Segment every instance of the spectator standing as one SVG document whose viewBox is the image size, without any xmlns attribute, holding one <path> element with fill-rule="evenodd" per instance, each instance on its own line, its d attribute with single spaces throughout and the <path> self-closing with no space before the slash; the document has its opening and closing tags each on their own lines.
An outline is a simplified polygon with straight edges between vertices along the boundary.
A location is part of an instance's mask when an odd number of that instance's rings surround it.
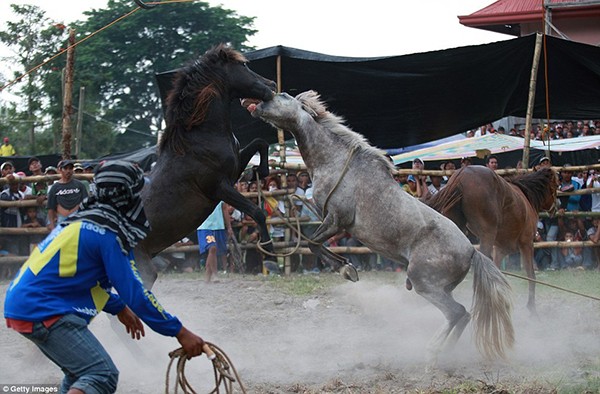
<svg viewBox="0 0 600 394">
<path fill-rule="evenodd" d="M 296 215 L 300 217 L 300 213 L 302 210 L 302 202 L 301 197 L 304 198 L 305 194 L 305 189 L 300 188 L 298 184 L 298 178 L 297 174 L 291 172 L 286 175 L 286 181 L 287 189 L 292 190 L 293 194 L 298 196 L 299 198 L 294 198 L 293 202 L 295 210 L 290 211 L 290 216 L 292 217 Z"/>
<path fill-rule="evenodd" d="M 442 182 L 443 179 L 442 176 L 436 175 L 431 175 L 430 177 L 431 183 L 427 186 L 429 195 L 433 195 L 437 193 L 445 186 Z"/>
<path fill-rule="evenodd" d="M 14 167 L 13 163 L 9 161 L 5 161 L 0 167 L 1 176 L 4 178 L 7 178 L 7 180 L 13 180 L 16 178 L 14 172 Z M 2 189 L 7 189 L 9 185 L 5 184 Z"/>
<path fill-rule="evenodd" d="M 37 228 L 45 226 L 45 219 L 39 213 L 38 207 L 32 206 L 26 208 L 26 213 L 21 227 L 26 228 Z"/>
<path fill-rule="evenodd" d="M 299 172 L 298 172 L 297 176 L 298 180 L 298 187 L 301 189 L 305 192 L 308 188 L 312 186 L 310 176 L 308 172 L 304 170 Z"/>
<path fill-rule="evenodd" d="M 73 177 L 74 163 L 70 160 L 62 160 L 58 165 L 58 169 L 60 173 L 61 177 L 50 189 L 48 193 L 48 228 L 52 230 L 61 222 L 78 210 L 80 203 L 88 196 L 84 184 Z"/>
<path fill-rule="evenodd" d="M 561 253 L 563 260 L 561 268 L 566 268 L 570 269 L 582 266 L 583 261 L 582 248 L 578 247 L 569 246 L 561 248 Z M 570 231 L 566 232 L 564 237 L 564 241 L 567 242 L 579 241 L 579 239 L 575 238 L 574 234 Z"/>
<path fill-rule="evenodd" d="M 226 266 L 227 244 L 227 237 L 233 235 L 231 224 L 229 220 L 230 216 L 226 213 L 226 205 L 221 201 L 207 218 L 197 229 L 199 249 L 201 256 L 206 254 L 205 273 L 205 279 L 206 283 L 210 283 L 218 271 L 218 259 L 221 258 L 223 266 Z"/>
<path fill-rule="evenodd" d="M 413 175 L 413 179 L 415 183 L 415 189 L 414 193 L 412 193 L 415 197 L 419 198 L 424 197 L 427 192 L 427 181 L 426 183 L 427 175 Z M 424 162 L 419 158 L 415 158 L 412 164 L 412 168 L 416 170 L 424 170 Z M 411 186 L 411 191 L 413 190 Z M 409 180 L 410 182 L 410 175 Z"/>
<path fill-rule="evenodd" d="M 259 232 L 256 224 L 252 218 L 248 215 L 244 213 L 244 218 L 240 232 L 240 239 L 243 244 L 256 244 L 259 239 Z M 247 273 L 258 274 L 262 272 L 263 260 L 262 254 L 255 248 L 248 248 L 250 249 L 245 249 L 244 258 L 246 270 Z"/>
<path fill-rule="evenodd" d="M 265 196 L 263 203 L 263 208 L 266 213 L 267 219 L 276 219 L 274 218 L 282 219 L 286 211 L 284 202 L 272 196 Z M 270 234 L 273 241 L 283 241 L 285 233 L 285 227 L 282 225 L 274 225 L 270 224 Z M 265 191 L 273 192 L 281 189 L 279 179 L 277 176 L 270 176 L 265 179 Z"/>
<path fill-rule="evenodd" d="M 472 161 L 471 158 L 467 157 L 463 157 L 461 160 L 461 168 L 471 165 L 472 165 Z"/>
<path fill-rule="evenodd" d="M 0 148 L 0 156 L 4 157 L 11 156 L 15 156 L 16 152 L 13 146 L 11 145 L 8 137 L 4 137 L 3 144 Z"/>
<path fill-rule="evenodd" d="M 451 161 L 448 161 L 443 164 L 443 170 L 453 171 L 457 168 L 456 167 L 455 163 Z M 444 175 L 443 178 L 442 183 L 443 185 L 447 184 L 448 181 L 452 175 L 452 174 L 448 175 Z"/>
<path fill-rule="evenodd" d="M 45 181 L 40 181 L 32 183 L 32 190 L 31 195 L 27 195 L 23 198 L 28 199 L 35 199 L 37 203 L 41 208 L 38 212 L 40 216 L 44 218 L 44 223 L 46 222 L 47 210 L 45 206 L 45 202 L 47 199 L 48 183 Z M 31 157 L 28 161 L 28 167 L 30 172 L 32 176 L 43 176 L 44 174 L 42 170 L 42 164 L 39 158 L 35 157 Z"/>
<path fill-rule="evenodd" d="M 581 185 L 572 178 L 573 172 L 564 168 L 572 166 L 569 164 L 565 164 L 560 172 L 560 180 L 559 191 L 567 193 L 581 189 Z M 561 216 L 558 217 L 559 240 L 565 240 L 565 236 L 567 232 L 571 232 L 572 236 L 576 235 L 573 230 L 577 230 L 578 219 L 571 219 Z M 559 212 L 563 212 L 567 211 L 574 212 L 579 211 L 579 207 L 580 195 L 568 195 L 559 197 L 560 205 Z M 560 269 L 564 264 L 564 254 L 563 253 L 553 256 L 553 269 Z M 582 239 L 580 236 L 578 240 Z"/>
<path fill-rule="evenodd" d="M 486 162 L 486 166 L 490 169 L 495 172 L 498 168 L 498 160 L 496 156 L 494 155 L 489 155 Z"/>
<path fill-rule="evenodd" d="M 77 162 L 78 163 L 74 163 L 73 171 L 74 175 L 81 175 L 85 173 L 85 169 L 81 163 Z M 89 196 L 90 192 L 90 182 L 86 179 L 81 179 L 80 182 L 85 186 L 86 192 Z"/>
<path fill-rule="evenodd" d="M 9 207 L 2 208 L 0 212 L 1 222 L 1 227 L 21 227 L 22 223 L 22 216 L 19 207 L 15 206 Z M 23 193 L 19 190 L 21 185 L 17 182 L 8 183 L 8 187 L 0 192 L 0 200 L 5 201 L 18 201 L 23 199 Z"/>
</svg>

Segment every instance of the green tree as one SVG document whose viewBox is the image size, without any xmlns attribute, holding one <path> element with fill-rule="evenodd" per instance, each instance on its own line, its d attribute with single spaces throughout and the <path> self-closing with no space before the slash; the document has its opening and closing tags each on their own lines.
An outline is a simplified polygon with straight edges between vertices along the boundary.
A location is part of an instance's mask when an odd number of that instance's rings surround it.
<svg viewBox="0 0 600 394">
<path fill-rule="evenodd" d="M 15 144 L 18 148 L 18 154 L 34 153 L 36 149 L 36 134 L 44 132 L 46 123 L 52 121 L 45 116 L 44 109 L 44 101 L 46 97 L 43 88 L 48 78 L 56 78 L 55 73 L 60 78 L 60 69 L 56 65 L 56 61 L 50 62 L 47 66 L 28 72 L 47 59 L 50 55 L 58 52 L 64 37 L 63 29 L 51 21 L 39 7 L 31 5 L 19 5 L 11 4 L 12 12 L 20 18 L 16 21 L 8 21 L 4 29 L 0 31 L 0 41 L 14 53 L 9 59 L 14 68 L 14 74 L 13 79 L 26 75 L 12 87 L 11 93 L 22 97 L 22 103 L 18 105 L 12 105 L 4 109 L 8 115 L 5 121 Z"/>
</svg>

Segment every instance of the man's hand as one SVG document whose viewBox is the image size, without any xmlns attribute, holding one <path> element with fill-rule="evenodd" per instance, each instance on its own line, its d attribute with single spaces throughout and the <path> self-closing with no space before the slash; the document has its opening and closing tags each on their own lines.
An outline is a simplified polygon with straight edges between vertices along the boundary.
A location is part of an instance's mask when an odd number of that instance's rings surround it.
<svg viewBox="0 0 600 394">
<path fill-rule="evenodd" d="M 126 328 L 127 333 L 130 334 L 132 339 L 136 339 L 138 340 L 145 335 L 144 327 L 141 320 L 137 316 L 129 307 L 125 306 L 123 310 L 117 314 L 119 320 Z"/>
<path fill-rule="evenodd" d="M 200 355 L 203 352 L 204 340 L 200 337 L 188 330 L 183 326 L 180 331 L 176 337 L 179 342 L 183 348 L 187 356 L 187 359 Z"/>
</svg>

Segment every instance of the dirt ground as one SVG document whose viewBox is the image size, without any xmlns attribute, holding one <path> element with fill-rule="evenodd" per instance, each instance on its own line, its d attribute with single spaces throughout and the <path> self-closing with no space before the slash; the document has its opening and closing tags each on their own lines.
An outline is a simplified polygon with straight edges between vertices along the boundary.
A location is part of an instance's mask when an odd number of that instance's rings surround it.
<svg viewBox="0 0 600 394">
<path fill-rule="evenodd" d="M 514 323 L 518 342 L 506 362 L 486 364 L 475 348 L 469 324 L 457 347 L 443 354 L 436 371 L 425 371 L 425 349 L 428 341 L 443 322 L 442 314 L 418 295 L 404 289 L 404 273 L 362 273 L 360 282 L 352 283 L 333 277 L 333 285 L 308 296 L 294 296 L 281 291 L 273 279 L 233 275 L 220 275 L 218 283 L 206 284 L 196 275 L 161 275 L 153 290 L 165 308 L 180 317 L 186 326 L 223 349 L 231 358 L 249 393 L 410 393 L 465 392 L 510 393 L 597 392 L 582 390 L 586 381 L 600 382 L 600 303 L 554 290 L 538 289 L 539 319 L 531 318 L 525 308 L 525 291 L 515 291 Z M 91 324 L 91 328 L 105 345 L 120 370 L 119 393 L 164 393 L 168 352 L 178 347 L 176 340 L 149 333 L 139 342 L 119 338 L 104 313 Z M 60 370 L 44 358 L 34 346 L 8 328 L 0 328 L 0 384 L 57 383 L 62 379 Z M 200 393 L 208 393 L 214 385 L 211 365 L 204 356 L 188 362 L 186 370 L 193 387 Z M 472 282 L 470 275 L 455 292 L 457 300 L 470 307 Z M 1 306 L 8 282 L 0 282 Z M 334 274 L 322 274 L 321 279 L 331 281 Z"/>
</svg>

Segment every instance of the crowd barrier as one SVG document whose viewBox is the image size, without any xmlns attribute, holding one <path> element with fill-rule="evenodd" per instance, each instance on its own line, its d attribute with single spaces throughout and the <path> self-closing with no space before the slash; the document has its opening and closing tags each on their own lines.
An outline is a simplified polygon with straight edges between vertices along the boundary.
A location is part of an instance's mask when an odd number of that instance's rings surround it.
<svg viewBox="0 0 600 394">
<path fill-rule="evenodd" d="M 8 243 L 18 242 L 18 247 L 11 249 L 19 251 L 14 255 L 0 257 L 0 266 L 5 265 L 21 264 L 26 260 L 32 247 L 50 232 L 45 228 L 0 228 L 0 236 Z M 293 251 L 296 254 L 312 254 L 306 241 L 302 241 L 299 245 L 295 240 L 286 242 L 274 242 L 274 248 L 277 253 L 287 254 Z M 600 245 L 589 241 L 576 241 L 572 242 L 560 241 L 545 241 L 541 242 L 534 242 L 534 248 L 589 247 L 596 247 Z M 295 227 L 300 220 L 300 226 L 313 225 L 320 225 L 320 221 L 311 221 L 307 217 L 294 218 L 287 217 L 283 218 L 268 219 L 266 224 L 275 225 L 286 225 L 291 228 Z M 257 192 L 241 193 L 248 198 L 260 198 L 270 196 L 280 198 L 295 193 L 290 188 L 271 192 Z M 333 252 L 343 254 L 369 254 L 374 252 L 366 247 L 330 247 Z M 198 253 L 198 245 L 176 246 L 174 245 L 162 251 L 161 254 L 184 253 Z M 429 175 L 449 175 L 454 171 L 442 170 L 420 170 L 409 169 L 405 170 L 398 170 L 399 173 Z M 13 206 L 22 207 L 37 206 L 39 205 L 35 199 L 16 201 L 0 201 L 0 208 Z M 563 212 L 555 215 L 565 217 L 600 217 L 600 212 Z M 29 182 L 49 181 L 59 179 L 58 175 L 38 176 L 21 178 L 20 181 Z M 600 188 L 590 188 L 568 193 L 559 192 L 557 196 L 566 195 L 600 193 Z M 564 167 L 575 171 L 581 171 L 591 169 L 600 169 L 600 165 Z M 498 174 L 514 174 L 526 172 L 528 170 L 498 170 Z M 75 177 L 79 179 L 91 179 L 93 174 L 76 174 Z M 242 249 L 256 249 L 256 244 L 239 244 Z M 293 165 L 284 168 L 299 169 L 303 166 Z M 0 177 L 0 185 L 11 181 Z M 549 217 L 548 213 L 542 211 L 539 217 Z M 238 223 L 233 226 L 240 226 L 245 223 Z M 563 167 L 553 167 L 558 171 Z M 290 239 L 289 232 L 285 239 Z"/>
</svg>

